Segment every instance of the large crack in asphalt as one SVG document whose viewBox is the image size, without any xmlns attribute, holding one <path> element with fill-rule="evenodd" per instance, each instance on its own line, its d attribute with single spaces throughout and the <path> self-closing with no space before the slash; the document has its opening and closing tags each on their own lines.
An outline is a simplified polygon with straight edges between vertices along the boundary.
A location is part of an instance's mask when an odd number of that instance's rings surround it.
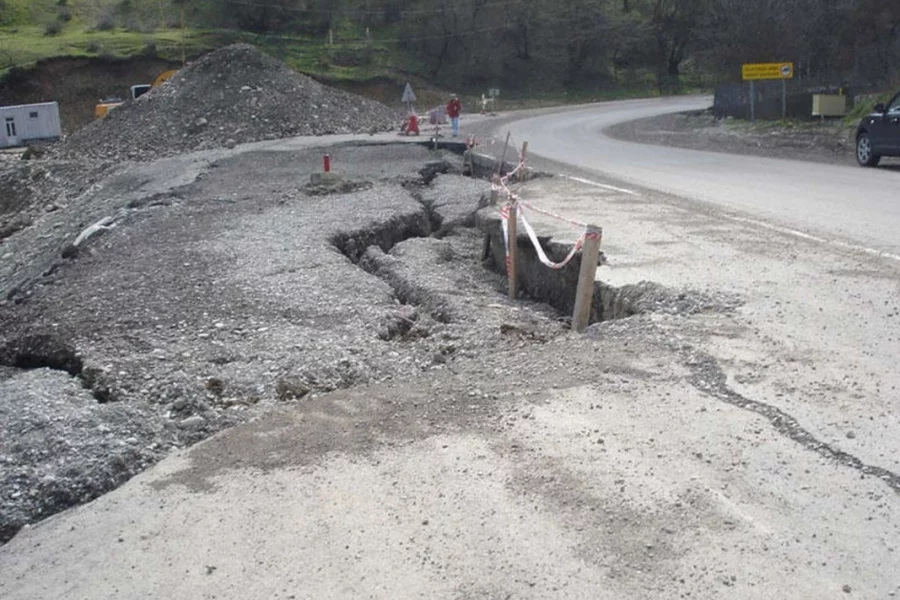
<svg viewBox="0 0 900 600">
<path fill-rule="evenodd" d="M 727 376 L 715 358 L 705 353 L 694 351 L 685 357 L 684 362 L 691 371 L 690 382 L 695 388 L 723 402 L 758 414 L 766 418 L 780 434 L 827 459 L 853 469 L 864 475 L 880 478 L 896 493 L 900 494 L 900 475 L 884 468 L 867 464 L 855 456 L 834 447 L 816 438 L 811 432 L 804 428 L 796 418 L 778 408 L 760 401 L 747 398 L 730 388 L 727 383 Z"/>
</svg>

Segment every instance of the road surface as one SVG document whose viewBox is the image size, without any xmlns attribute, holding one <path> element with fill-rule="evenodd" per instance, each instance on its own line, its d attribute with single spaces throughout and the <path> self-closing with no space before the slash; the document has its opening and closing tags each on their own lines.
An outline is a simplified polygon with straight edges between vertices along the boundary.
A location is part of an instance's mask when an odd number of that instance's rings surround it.
<svg viewBox="0 0 900 600">
<path fill-rule="evenodd" d="M 706 202 L 821 238 L 855 244 L 875 251 L 889 253 L 900 259 L 900 197 L 897 172 L 893 171 L 830 165 L 664 147 L 619 141 L 605 136 L 601 130 L 618 123 L 673 112 L 706 108 L 712 101 L 707 96 L 668 99 L 634 100 L 598 104 L 580 109 L 541 115 L 504 125 L 517 140 L 528 140 L 531 154 L 591 170 L 644 187 Z"/>
<path fill-rule="evenodd" d="M 734 184 L 742 165 L 764 164 L 783 176 L 769 183 L 809 209 L 820 183 L 789 179 L 792 172 L 820 173 L 818 166 L 632 145 L 605 139 L 598 130 L 613 121 L 696 105 L 682 99 L 619 103 L 482 122 L 481 127 L 510 122 L 516 139 L 584 180 L 536 178 L 519 191 L 527 200 L 572 218 L 601 224 L 607 263 L 597 277 L 617 287 L 647 279 L 675 289 L 674 302 L 642 315 L 592 326 L 584 336 L 554 328 L 558 315 L 541 312 L 528 302 L 508 303 L 501 289 L 477 287 L 481 239 L 475 238 L 469 254 L 440 253 L 409 275 L 416 289 L 468 307 L 453 319 L 500 339 L 464 355 L 465 338 L 436 326 L 432 338 L 446 341 L 447 349 L 419 374 L 293 402 L 171 457 L 100 499 L 24 530 L 0 550 L 0 595 L 4 600 L 144 598 L 266 600 L 273 598 L 482 599 L 734 600 L 836 598 L 889 599 L 900 594 L 900 372 L 900 262 L 855 247 L 876 242 L 879 222 L 865 228 L 848 198 L 831 198 L 853 237 L 821 218 L 811 222 L 753 186 L 767 182 Z M 241 199 L 260 212 L 210 231 L 253 258 L 254 272 L 270 273 L 254 285 L 253 306 L 273 288 L 287 304 L 321 291 L 305 284 L 303 272 L 320 275 L 323 267 L 288 251 L 274 224 L 294 233 L 303 221 L 291 211 L 294 200 L 265 207 L 271 186 L 300 187 L 308 177 L 294 156 L 279 162 L 257 194 Z M 224 383 L 287 342 L 275 328 L 255 328 L 254 350 L 220 367 Z M 235 272 L 214 281 L 198 270 L 198 288 L 246 286 Z M 530 214 L 540 234 L 572 235 L 571 229 Z M 327 298 L 308 311 L 288 313 L 313 324 L 329 308 Z M 419 247 L 395 255 L 401 266 L 428 256 Z M 846 178 L 894 176 L 822 166 Z M 222 161 L 205 175 L 210 186 L 231 167 Z M 416 342 L 384 342 L 385 357 Z M 186 186 L 183 195 L 191 206 L 203 196 Z M 271 143 L 266 150 L 288 151 L 296 141 Z M 231 265 L 229 255 L 210 252 L 210 259 Z M 346 197 L 334 196 L 329 206 L 345 207 Z M 185 226 L 206 228 L 206 220 L 189 220 Z M 228 176 L 248 177 L 246 168 Z"/>
</svg>

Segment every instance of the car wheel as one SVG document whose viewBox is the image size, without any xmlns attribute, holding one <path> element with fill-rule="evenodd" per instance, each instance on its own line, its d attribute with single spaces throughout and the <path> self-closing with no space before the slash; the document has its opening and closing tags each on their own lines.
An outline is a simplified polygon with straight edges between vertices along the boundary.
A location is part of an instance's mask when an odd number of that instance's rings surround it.
<svg viewBox="0 0 900 600">
<path fill-rule="evenodd" d="M 857 137 L 856 152 L 857 162 L 862 166 L 875 167 L 879 162 L 881 157 L 874 153 L 871 138 L 867 133 L 862 133 Z"/>
</svg>

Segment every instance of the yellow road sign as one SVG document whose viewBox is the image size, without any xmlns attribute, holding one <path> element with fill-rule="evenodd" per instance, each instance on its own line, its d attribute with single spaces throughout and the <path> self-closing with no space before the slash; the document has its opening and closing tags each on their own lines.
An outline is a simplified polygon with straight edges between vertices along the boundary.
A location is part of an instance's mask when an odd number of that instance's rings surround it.
<svg viewBox="0 0 900 600">
<path fill-rule="evenodd" d="M 789 62 L 787 63 L 770 63 L 744 64 L 742 67 L 742 76 L 743 80 L 757 80 L 780 79 L 792 79 L 794 74 L 794 64 Z"/>
</svg>

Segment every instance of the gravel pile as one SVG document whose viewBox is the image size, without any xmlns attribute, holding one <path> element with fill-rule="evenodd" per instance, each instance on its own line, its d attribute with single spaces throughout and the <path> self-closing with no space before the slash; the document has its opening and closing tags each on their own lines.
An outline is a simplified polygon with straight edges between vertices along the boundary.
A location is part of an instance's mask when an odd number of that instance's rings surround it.
<svg viewBox="0 0 900 600">
<path fill-rule="evenodd" d="M 242 143 L 302 135 L 369 133 L 391 130 L 396 124 L 396 115 L 383 104 L 326 86 L 294 71 L 281 62 L 246 44 L 236 44 L 212 52 L 178 72 L 168 83 L 112 111 L 106 118 L 94 122 L 73 134 L 62 143 L 59 152 L 67 156 L 112 157 L 136 160 L 151 160 L 188 151 L 227 147 Z"/>
</svg>

